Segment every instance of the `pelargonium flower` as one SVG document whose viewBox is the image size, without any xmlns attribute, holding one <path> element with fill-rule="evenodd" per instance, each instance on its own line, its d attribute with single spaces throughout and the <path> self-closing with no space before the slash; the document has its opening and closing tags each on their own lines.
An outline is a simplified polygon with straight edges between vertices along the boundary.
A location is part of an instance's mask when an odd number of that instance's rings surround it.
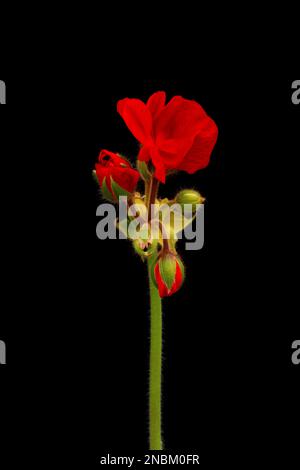
<svg viewBox="0 0 300 470">
<path fill-rule="evenodd" d="M 218 129 L 215 123 L 198 103 L 192 100 L 185 99 L 180 96 L 176 96 L 166 105 L 166 96 L 165 92 L 160 91 L 151 95 L 146 104 L 140 100 L 126 98 L 119 101 L 117 107 L 119 113 L 134 136 L 142 145 L 138 157 L 139 161 L 151 161 L 155 168 L 155 176 L 160 182 L 165 182 L 166 175 L 169 170 L 182 170 L 191 174 L 207 166 L 218 136 Z"/>
<path fill-rule="evenodd" d="M 127 196 L 131 194 L 135 191 L 139 179 L 139 175 L 138 171 L 133 169 L 127 160 L 119 155 L 107 150 L 102 150 L 99 155 L 98 163 L 95 164 L 96 172 L 103 195 L 107 199 L 114 201 L 117 201 L 119 196 Z"/>
</svg>

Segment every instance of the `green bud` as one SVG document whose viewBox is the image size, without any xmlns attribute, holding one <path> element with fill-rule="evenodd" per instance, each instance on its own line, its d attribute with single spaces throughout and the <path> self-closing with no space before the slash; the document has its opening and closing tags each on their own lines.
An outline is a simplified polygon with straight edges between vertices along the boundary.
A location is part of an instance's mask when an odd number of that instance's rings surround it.
<svg viewBox="0 0 300 470">
<path fill-rule="evenodd" d="M 182 285 L 184 281 L 185 275 L 184 271 L 184 266 L 180 258 L 176 253 L 169 252 L 160 256 L 156 262 L 154 258 L 154 263 L 150 265 L 150 273 L 152 281 L 159 291 L 159 295 L 162 297 L 170 296 L 179 290 Z"/>
<path fill-rule="evenodd" d="M 176 258 L 175 256 L 171 254 L 167 254 L 167 255 L 160 258 L 159 262 L 159 266 L 160 274 L 165 285 L 166 285 L 169 290 L 171 290 L 175 280 L 176 270 Z"/>
<path fill-rule="evenodd" d="M 182 190 L 176 195 L 175 202 L 183 206 L 187 204 L 193 205 L 192 206 L 193 211 L 196 211 L 196 205 L 198 204 L 202 204 L 205 202 L 205 198 L 202 197 L 201 194 L 194 190 Z"/>
</svg>

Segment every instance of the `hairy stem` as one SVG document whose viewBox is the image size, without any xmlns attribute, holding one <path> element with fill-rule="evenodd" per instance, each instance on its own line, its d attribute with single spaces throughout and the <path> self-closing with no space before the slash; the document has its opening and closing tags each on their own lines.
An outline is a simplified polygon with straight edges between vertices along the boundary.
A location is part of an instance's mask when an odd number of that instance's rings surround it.
<svg viewBox="0 0 300 470">
<path fill-rule="evenodd" d="M 150 432 L 150 450 L 162 450 L 163 446 L 161 432 L 161 393 L 162 371 L 162 303 L 158 291 L 151 278 L 150 270 L 151 268 L 151 261 L 149 258 L 148 263 L 148 270 L 150 290 L 151 318 L 150 351 L 150 377 L 149 410 Z"/>
</svg>

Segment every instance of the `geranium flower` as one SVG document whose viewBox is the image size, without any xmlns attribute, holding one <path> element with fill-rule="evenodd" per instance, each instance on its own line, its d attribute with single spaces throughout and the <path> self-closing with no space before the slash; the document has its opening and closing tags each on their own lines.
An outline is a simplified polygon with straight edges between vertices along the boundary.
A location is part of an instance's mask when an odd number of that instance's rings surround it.
<svg viewBox="0 0 300 470">
<path fill-rule="evenodd" d="M 155 178 L 164 183 L 168 170 L 182 170 L 192 174 L 208 165 L 212 151 L 217 141 L 218 129 L 215 123 L 197 102 L 185 99 L 180 96 L 176 96 L 166 105 L 166 93 L 161 91 L 153 94 L 148 100 L 146 104 L 138 99 L 132 99 L 126 98 L 119 101 L 117 105 L 117 110 L 134 136 L 142 145 L 138 157 L 139 161 L 151 161 L 155 168 Z"/>
</svg>

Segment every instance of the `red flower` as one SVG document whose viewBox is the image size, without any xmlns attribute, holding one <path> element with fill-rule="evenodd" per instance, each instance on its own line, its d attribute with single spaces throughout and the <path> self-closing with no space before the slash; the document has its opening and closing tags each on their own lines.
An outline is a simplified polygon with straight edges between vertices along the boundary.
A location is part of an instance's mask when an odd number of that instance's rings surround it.
<svg viewBox="0 0 300 470">
<path fill-rule="evenodd" d="M 135 191 L 137 183 L 139 179 L 139 173 L 131 167 L 130 163 L 119 155 L 102 149 L 99 156 L 99 163 L 96 163 L 96 173 L 104 196 L 108 199 L 116 201 L 120 195 L 127 195 L 132 193 Z"/>
<path fill-rule="evenodd" d="M 185 99 L 180 96 L 176 96 L 165 106 L 166 96 L 165 92 L 157 92 L 151 96 L 146 104 L 139 100 L 126 98 L 118 102 L 117 109 L 131 132 L 142 145 L 138 158 L 141 162 L 151 160 L 155 168 L 155 175 L 158 180 L 165 183 L 166 171 L 171 170 L 183 170 L 189 173 L 194 173 L 208 165 L 212 151 L 217 141 L 218 129 L 215 123 L 197 102 Z"/>
<path fill-rule="evenodd" d="M 184 267 L 178 255 L 176 255 L 169 253 L 161 257 L 154 267 L 154 278 L 158 288 L 160 297 L 165 297 L 170 296 L 176 292 L 180 289 L 184 280 Z"/>
</svg>

